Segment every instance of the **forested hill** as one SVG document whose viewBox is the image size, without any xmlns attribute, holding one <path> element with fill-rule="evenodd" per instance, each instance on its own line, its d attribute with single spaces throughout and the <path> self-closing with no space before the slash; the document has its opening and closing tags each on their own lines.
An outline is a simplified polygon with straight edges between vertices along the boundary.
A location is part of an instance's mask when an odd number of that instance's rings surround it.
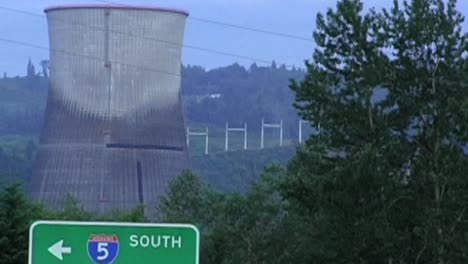
<svg viewBox="0 0 468 264">
<path fill-rule="evenodd" d="M 257 127 L 262 117 L 271 122 L 277 122 L 281 120 L 289 120 L 292 127 L 296 128 L 297 123 L 292 121 L 298 116 L 292 105 L 294 101 L 294 94 L 288 87 L 290 79 L 302 79 L 304 72 L 297 69 L 287 69 L 283 66 L 277 67 L 274 62 L 270 67 L 260 67 L 254 64 L 247 69 L 237 64 L 207 71 L 198 66 L 187 66 L 183 68 L 182 79 L 182 85 L 187 117 L 190 121 L 214 124 L 223 124 L 227 121 L 238 124 L 249 123 L 250 127 Z"/>
<path fill-rule="evenodd" d="M 294 98 L 293 92 L 288 88 L 290 78 L 300 79 L 305 75 L 304 71 L 297 69 L 287 69 L 283 66 L 277 66 L 274 62 L 268 67 L 261 67 L 254 64 L 248 68 L 235 64 L 225 67 L 207 70 L 199 66 L 182 66 L 182 92 L 187 122 L 215 125 L 223 125 L 227 121 L 233 124 L 242 124 L 247 121 L 252 128 L 258 127 L 262 116 L 267 121 L 276 122 L 281 119 L 290 121 L 286 124 L 290 130 L 296 128 L 297 115 L 292 105 Z M 39 71 L 34 70 L 34 65 L 28 64 L 26 77 L 8 77 L 6 73 L 0 80 L 0 135 L 10 134 L 33 135 L 39 134 L 42 123 L 47 94 L 47 72 L 43 70 Z"/>
</svg>

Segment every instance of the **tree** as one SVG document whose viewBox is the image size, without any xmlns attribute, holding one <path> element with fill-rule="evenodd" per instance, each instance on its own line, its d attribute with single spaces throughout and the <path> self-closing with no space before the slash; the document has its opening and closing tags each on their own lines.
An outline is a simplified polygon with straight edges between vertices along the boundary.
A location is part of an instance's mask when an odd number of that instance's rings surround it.
<svg viewBox="0 0 468 264">
<path fill-rule="evenodd" d="M 36 76 L 35 68 L 31 60 L 31 58 L 29 58 L 27 66 L 27 70 L 26 75 L 28 78 L 32 78 Z"/>
<path fill-rule="evenodd" d="M 163 217 L 164 221 L 170 222 L 195 223 L 202 223 L 207 215 L 206 209 L 209 208 L 208 200 L 209 193 L 213 191 L 202 182 L 198 176 L 189 171 L 185 171 L 181 175 L 177 177 L 170 183 L 168 191 L 161 199 L 157 211 L 161 214 L 160 217 Z"/>
<path fill-rule="evenodd" d="M 467 230 L 465 210 L 468 200 L 464 187 L 468 185 L 468 179 L 465 173 L 468 168 L 468 161 L 462 147 L 468 141 L 468 135 L 466 103 L 468 99 L 468 80 L 466 76 L 468 69 L 468 34 L 462 34 L 463 17 L 456 9 L 456 0 L 451 0 L 446 4 L 442 1 L 415 1 L 410 4 L 406 2 L 402 10 L 396 1 L 392 10 L 384 12 L 389 42 L 397 56 L 392 62 L 392 70 L 388 78 L 390 94 L 387 105 L 398 105 L 399 110 L 388 113 L 390 128 L 398 134 L 397 139 L 401 145 L 407 146 L 408 152 L 407 158 L 410 165 L 409 185 L 418 207 L 422 209 L 420 227 L 423 232 L 417 237 L 420 262 L 430 262 L 445 263 L 468 259 L 460 245 L 468 242 L 465 234 Z"/>
<path fill-rule="evenodd" d="M 466 105 L 468 101 L 467 77 L 468 67 L 468 37 L 461 32 L 462 15 L 456 10 L 456 1 L 430 0 L 405 1 L 402 8 L 396 0 L 390 10 L 363 12 L 363 3 L 357 0 L 342 0 L 337 3 L 336 9 L 317 16 L 317 29 L 314 35 L 317 45 L 312 62 L 306 62 L 308 73 L 302 82 L 293 81 L 290 86 L 296 93 L 296 106 L 302 118 L 319 127 L 319 135 L 310 139 L 289 166 L 289 174 L 280 187 L 285 198 L 297 207 L 297 212 L 310 222 L 307 234 L 316 238 L 314 247 L 302 253 L 319 263 L 341 262 L 352 263 L 450 263 L 468 259 L 462 248 L 468 241 L 466 233 L 468 227 L 465 210 L 468 203 L 468 197 L 463 190 L 468 184 L 468 179 L 463 172 L 468 170 L 468 161 L 462 149 L 468 138 Z M 382 92 L 387 95 L 376 101 L 376 92 Z"/>
<path fill-rule="evenodd" d="M 129 211 L 125 211 L 116 209 L 111 210 L 109 213 L 99 216 L 98 220 L 103 221 L 109 221 L 130 222 L 141 223 L 148 222 L 148 219 L 146 218 L 143 205 L 141 205 L 136 207 Z"/>
<path fill-rule="evenodd" d="M 274 70 L 278 69 L 277 68 L 277 66 L 275 60 L 273 60 L 271 65 L 271 69 Z"/>
<path fill-rule="evenodd" d="M 205 234 L 205 263 L 216 263 L 225 264 L 244 263 L 248 264 L 259 263 L 296 263 L 295 259 L 291 257 L 296 245 L 290 243 L 301 226 L 298 222 L 294 222 L 290 216 L 286 214 L 285 207 L 276 188 L 277 181 L 284 173 L 281 168 L 273 166 L 266 169 L 257 183 L 245 194 L 231 194 L 225 196 L 214 216 L 214 223 L 210 231 Z"/>
<path fill-rule="evenodd" d="M 50 62 L 49 60 L 42 60 L 41 59 L 40 64 L 42 68 L 42 72 L 43 76 L 47 79 L 48 78 L 48 74 L 49 70 Z"/>
<path fill-rule="evenodd" d="M 190 172 L 185 172 L 171 183 L 166 196 L 161 200 L 160 211 L 163 221 L 170 222 L 192 223 L 199 227 L 201 234 L 201 262 L 206 264 L 263 263 L 288 263 L 292 261 L 286 248 L 294 248 L 285 237 L 293 235 L 291 231 L 300 226 L 295 222 L 289 221 L 276 188 L 276 181 L 283 172 L 280 168 L 272 167 L 263 174 L 260 181 L 253 186 L 246 194 L 225 194 L 216 192 L 200 181 L 199 177 Z"/>
<path fill-rule="evenodd" d="M 82 205 L 81 205 L 79 200 L 75 197 L 73 195 L 69 194 L 66 198 L 63 209 L 59 211 L 55 212 L 56 213 L 55 217 L 59 219 L 67 220 L 80 221 L 88 221 L 92 220 L 92 214 L 84 210 Z"/>
<path fill-rule="evenodd" d="M 211 262 L 212 258 L 217 259 L 224 255 L 224 251 L 214 254 L 213 248 L 224 247 L 219 243 L 211 243 L 206 237 L 213 233 L 213 227 L 216 222 L 216 217 L 220 215 L 220 206 L 224 200 L 224 196 L 214 191 L 208 186 L 196 175 L 190 171 L 186 171 L 174 179 L 170 184 L 166 195 L 161 198 L 158 208 L 159 216 L 163 222 L 188 223 L 196 225 L 199 229 L 202 235 L 201 262 L 209 264 L 221 262 Z"/>
<path fill-rule="evenodd" d="M 27 261 L 28 232 L 31 219 L 31 207 L 24 196 L 20 185 L 12 185 L 6 187 L 0 195 L 0 230 L 3 230 L 0 233 L 0 255 L 1 263 L 9 264 L 26 263 Z"/>
</svg>

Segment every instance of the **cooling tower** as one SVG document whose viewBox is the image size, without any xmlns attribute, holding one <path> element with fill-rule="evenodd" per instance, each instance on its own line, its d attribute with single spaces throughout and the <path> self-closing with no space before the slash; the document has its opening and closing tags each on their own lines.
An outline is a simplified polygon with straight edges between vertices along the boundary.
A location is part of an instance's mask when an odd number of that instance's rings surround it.
<svg viewBox="0 0 468 264">
<path fill-rule="evenodd" d="M 182 11 L 148 7 L 94 6 L 68 6 L 52 7 L 45 10 L 48 22 L 50 49 L 50 82 L 45 121 L 40 140 L 31 187 L 32 196 L 50 207 L 61 208 L 69 195 L 79 200 L 86 210 L 101 212 L 112 208 L 128 209 L 143 204 L 150 209 L 155 207 L 159 197 L 165 193 L 169 181 L 188 167 L 188 155 L 186 143 L 185 127 L 180 96 L 182 44 L 187 13 Z"/>
</svg>

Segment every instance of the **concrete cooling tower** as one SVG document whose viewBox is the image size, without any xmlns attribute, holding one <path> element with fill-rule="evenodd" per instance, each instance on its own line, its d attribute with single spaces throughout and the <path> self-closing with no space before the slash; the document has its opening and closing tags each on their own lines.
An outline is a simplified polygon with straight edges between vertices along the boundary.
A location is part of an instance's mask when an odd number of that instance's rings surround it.
<svg viewBox="0 0 468 264">
<path fill-rule="evenodd" d="M 105 6 L 93 5 L 89 6 L 61 6 L 46 9 L 49 33 L 50 51 L 50 81 L 45 124 L 41 135 L 31 187 L 32 196 L 52 208 L 61 208 L 69 195 L 78 199 L 87 210 L 101 212 L 114 208 L 127 209 L 143 204 L 149 209 L 154 209 L 159 197 L 165 193 L 169 181 L 189 166 L 184 122 L 180 96 L 182 46 L 186 19 L 188 14 L 182 11 L 148 7 Z"/>
</svg>

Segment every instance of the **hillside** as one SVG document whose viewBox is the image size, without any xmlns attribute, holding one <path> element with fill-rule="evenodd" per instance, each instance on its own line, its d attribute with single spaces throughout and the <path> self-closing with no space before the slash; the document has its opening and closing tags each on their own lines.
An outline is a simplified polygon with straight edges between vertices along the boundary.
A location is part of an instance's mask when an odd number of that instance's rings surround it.
<svg viewBox="0 0 468 264">
<path fill-rule="evenodd" d="M 272 163 L 284 164 L 292 157 L 297 139 L 297 126 L 298 118 L 292 105 L 294 97 L 288 86 L 289 80 L 301 78 L 305 73 L 298 69 L 287 69 L 272 62 L 271 67 L 260 67 L 254 64 L 247 68 L 236 64 L 207 71 L 199 66 L 182 66 L 182 95 L 187 124 L 193 130 L 204 130 L 209 127 L 209 155 L 204 155 L 204 138 L 191 138 L 190 149 L 193 169 L 211 184 L 222 191 L 244 191 L 264 167 Z M 0 77 L 0 174 L 8 176 L 0 181 L 8 181 L 14 178 L 27 178 L 31 175 L 35 151 L 43 120 L 47 95 L 48 82 L 43 69 L 40 73 L 33 70 L 33 66 L 29 61 L 26 77 Z M 279 131 L 266 129 L 265 134 L 265 149 L 260 151 L 260 130 L 262 117 L 268 122 L 278 122 L 283 119 L 284 127 L 284 148 L 279 148 Z M 248 126 L 248 150 L 243 152 L 243 134 L 231 133 L 229 139 L 229 152 L 224 152 L 225 136 L 225 122 L 229 122 L 230 126 L 243 127 L 246 122 Z"/>
<path fill-rule="evenodd" d="M 217 189 L 226 192 L 241 192 L 246 191 L 249 187 L 258 177 L 258 176 L 265 167 L 275 164 L 286 165 L 289 160 L 294 156 L 296 148 L 292 146 L 286 147 L 279 147 L 260 150 L 235 151 L 205 155 L 192 156 L 192 162 L 193 170 L 200 175 L 208 183 Z"/>
<path fill-rule="evenodd" d="M 298 118 L 295 110 L 292 105 L 294 101 L 294 95 L 288 86 L 290 79 L 302 79 L 305 73 L 298 69 L 287 69 L 283 66 L 277 67 L 274 63 L 269 67 L 259 67 L 253 64 L 249 69 L 236 64 L 207 71 L 199 66 L 183 66 L 182 71 L 182 97 L 187 124 L 206 124 L 210 126 L 224 127 L 226 121 L 234 125 L 242 125 L 246 122 L 251 130 L 259 132 L 261 119 L 265 118 L 266 122 L 278 122 L 284 119 L 285 136 L 297 134 L 297 124 Z M 38 135 L 41 129 L 47 94 L 48 79 L 41 73 L 30 73 L 24 77 L 6 77 L 0 78 L 0 135 L 14 134 L 29 135 Z"/>
</svg>

